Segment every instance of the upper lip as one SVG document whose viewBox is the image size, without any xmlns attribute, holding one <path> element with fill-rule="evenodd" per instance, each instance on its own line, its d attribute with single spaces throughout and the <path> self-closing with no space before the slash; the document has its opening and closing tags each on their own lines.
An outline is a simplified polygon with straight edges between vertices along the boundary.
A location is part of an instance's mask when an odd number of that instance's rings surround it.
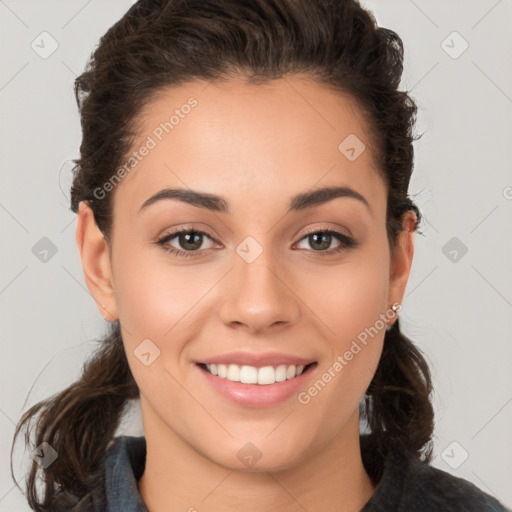
<svg viewBox="0 0 512 512">
<path fill-rule="evenodd" d="M 238 351 L 206 358 L 197 362 L 203 364 L 230 364 L 245 365 L 257 367 L 270 366 L 276 366 L 281 364 L 292 365 L 306 365 L 315 362 L 314 360 L 288 354 L 274 352 L 270 353 L 253 353 Z"/>
</svg>

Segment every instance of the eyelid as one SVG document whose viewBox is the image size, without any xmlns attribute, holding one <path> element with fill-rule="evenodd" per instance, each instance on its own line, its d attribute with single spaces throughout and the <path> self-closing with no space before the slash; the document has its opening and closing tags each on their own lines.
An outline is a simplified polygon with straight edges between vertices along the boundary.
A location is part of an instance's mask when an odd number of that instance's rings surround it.
<svg viewBox="0 0 512 512">
<path fill-rule="evenodd" d="M 306 230 L 302 232 L 300 239 L 300 240 L 305 237 L 304 236 L 315 233 L 319 232 L 328 231 L 332 231 L 337 232 L 341 235 L 349 238 L 353 238 L 352 234 L 348 228 L 345 228 L 348 233 L 346 233 L 340 232 L 341 226 L 338 226 L 334 228 L 330 226 L 320 225 L 322 226 L 315 226 L 311 228 L 307 228 Z"/>
<path fill-rule="evenodd" d="M 209 230 L 200 226 L 194 225 L 184 224 L 177 227 L 173 227 L 165 230 L 159 235 L 154 240 L 159 240 L 167 237 L 172 235 L 173 236 L 180 234 L 182 232 L 187 232 L 191 231 L 204 234 L 211 238 L 212 240 L 216 240 L 214 236 L 210 234 Z"/>
</svg>

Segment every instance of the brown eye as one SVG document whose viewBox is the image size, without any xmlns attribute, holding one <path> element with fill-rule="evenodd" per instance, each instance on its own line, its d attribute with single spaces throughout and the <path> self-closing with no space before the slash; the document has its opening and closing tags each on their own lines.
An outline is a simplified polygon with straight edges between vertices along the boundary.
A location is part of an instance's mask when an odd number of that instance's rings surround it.
<svg viewBox="0 0 512 512">
<path fill-rule="evenodd" d="M 330 255 L 352 247 L 356 246 L 357 242 L 351 238 L 343 234 L 333 230 L 321 230 L 310 233 L 303 237 L 299 243 L 307 242 L 314 252 L 321 253 L 325 253 L 326 255 Z M 331 247 L 334 240 L 338 241 L 338 245 L 332 249 Z"/>
<path fill-rule="evenodd" d="M 315 249 L 322 250 L 329 249 L 332 241 L 333 240 L 333 236 L 327 233 L 316 233 L 308 236 L 308 240 L 311 246 Z"/>
<path fill-rule="evenodd" d="M 197 232 L 187 232 L 185 233 L 181 233 L 177 235 L 177 239 L 181 247 L 188 250 L 199 250 L 202 242 L 202 235 Z"/>
<path fill-rule="evenodd" d="M 213 242 L 212 236 L 202 231 L 191 229 L 179 229 L 159 239 L 156 243 L 166 251 L 181 256 L 195 256 L 206 250 L 202 245 L 203 245 L 205 237 Z M 171 245 L 170 241 L 176 239 L 178 247 Z"/>
</svg>

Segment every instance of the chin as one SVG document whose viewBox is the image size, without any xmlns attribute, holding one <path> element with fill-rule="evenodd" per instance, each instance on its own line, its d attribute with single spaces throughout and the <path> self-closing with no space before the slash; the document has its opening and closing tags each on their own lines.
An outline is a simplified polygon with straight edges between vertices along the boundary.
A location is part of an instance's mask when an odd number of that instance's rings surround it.
<svg viewBox="0 0 512 512">
<path fill-rule="evenodd" d="M 259 473 L 281 471 L 289 469 L 300 463 L 301 459 L 305 459 L 307 455 L 304 451 L 304 440 L 299 438 L 294 443 L 288 436 L 288 442 L 284 445 L 281 438 L 274 440 L 265 439 L 265 433 L 261 436 L 260 440 L 253 434 L 248 441 L 233 440 L 223 448 L 218 445 L 219 450 L 210 457 L 212 461 L 230 470 L 246 473 Z"/>
</svg>

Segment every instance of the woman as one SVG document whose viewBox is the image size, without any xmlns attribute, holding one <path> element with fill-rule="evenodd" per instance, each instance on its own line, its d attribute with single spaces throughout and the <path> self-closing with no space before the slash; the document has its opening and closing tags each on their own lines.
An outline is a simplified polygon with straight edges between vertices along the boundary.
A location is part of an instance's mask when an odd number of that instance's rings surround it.
<svg viewBox="0 0 512 512">
<path fill-rule="evenodd" d="M 27 500 L 34 510 L 162 511 L 195 510 L 324 510 L 361 511 L 507 510 L 499 502 L 470 483 L 431 467 L 433 424 L 430 371 L 420 351 L 401 333 L 398 317 L 413 258 L 413 237 L 422 216 L 407 194 L 413 166 L 413 129 L 417 105 L 398 88 L 403 67 L 403 44 L 396 33 L 378 26 L 371 14 L 352 1 L 262 0 L 140 1 L 105 34 L 75 88 L 82 121 L 83 138 L 72 188 L 71 209 L 78 214 L 76 236 L 87 286 L 112 330 L 85 366 L 80 381 L 24 413 L 15 434 L 36 415 L 35 445 L 39 451 L 27 480 Z M 115 436 L 126 405 L 139 398 L 145 437 Z M 44 471 L 44 496 L 35 491 L 38 470 Z M 368 433 L 360 433 L 360 419 L 367 420 Z"/>
</svg>

